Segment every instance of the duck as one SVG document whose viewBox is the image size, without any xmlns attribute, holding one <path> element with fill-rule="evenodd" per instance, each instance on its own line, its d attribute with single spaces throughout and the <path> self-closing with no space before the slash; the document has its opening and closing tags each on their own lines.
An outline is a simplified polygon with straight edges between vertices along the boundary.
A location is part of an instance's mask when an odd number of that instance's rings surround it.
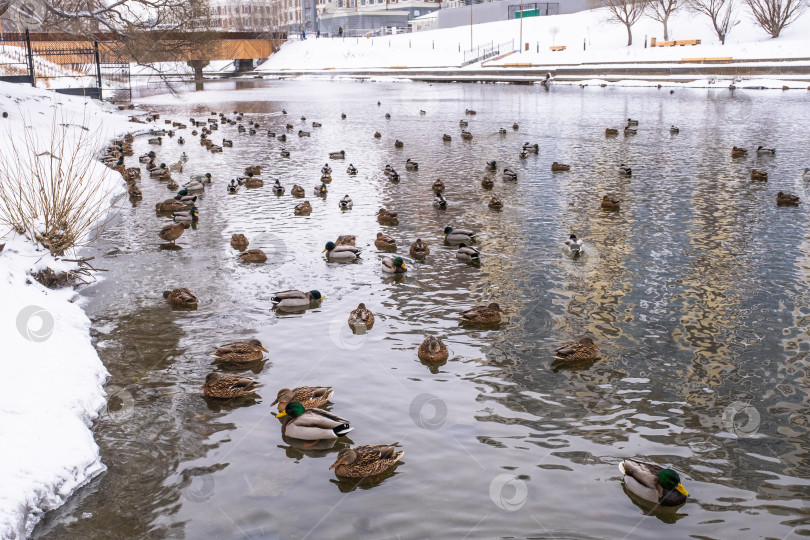
<svg viewBox="0 0 810 540">
<path fill-rule="evenodd" d="M 390 236 L 386 235 L 381 232 L 378 232 L 374 243 L 377 248 L 381 250 L 390 251 L 395 251 L 397 246 L 396 245 L 396 240 Z"/>
<path fill-rule="evenodd" d="M 198 216 L 199 216 L 197 208 L 192 206 L 189 210 L 181 211 L 173 213 L 173 220 L 176 222 L 194 222 L 198 221 Z"/>
<path fill-rule="evenodd" d="M 345 150 L 341 150 L 337 152 L 330 152 L 328 156 L 332 159 L 345 159 Z"/>
<path fill-rule="evenodd" d="M 488 177 L 484 177 L 481 181 L 481 185 L 483 189 L 488 190 L 489 190 L 493 189 L 494 185 L 494 181 L 490 178 Z"/>
<path fill-rule="evenodd" d="M 311 137 L 310 132 L 299 130 L 298 132 L 298 136 L 301 137 Z"/>
<path fill-rule="evenodd" d="M 183 172 L 183 162 L 181 161 L 177 161 L 179 162 L 174 163 L 169 166 L 169 171 L 172 172 Z"/>
<path fill-rule="evenodd" d="M 300 186 L 296 184 L 295 183 L 293 187 L 291 190 L 291 194 L 293 197 L 300 198 L 305 197 L 305 190 Z"/>
<path fill-rule="evenodd" d="M 287 135 L 283 133 L 282 133 L 276 137 L 278 141 L 285 142 L 287 141 Z M 289 157 L 289 154 L 285 156 L 283 153 L 284 152 L 286 152 L 286 150 L 282 150 L 282 156 L 283 157 Z"/>
<path fill-rule="evenodd" d="M 773 148 L 766 148 L 762 146 L 758 146 L 756 150 L 757 155 L 775 155 L 775 149 Z"/>
<path fill-rule="evenodd" d="M 373 327 L 375 320 L 373 313 L 367 309 L 364 303 L 359 303 L 358 307 L 350 313 L 348 320 L 349 326 L 354 330 L 362 329 L 369 330 Z"/>
<path fill-rule="evenodd" d="M 290 153 L 289 151 L 285 149 L 281 149 L 280 154 L 281 157 L 285 157 L 286 158 L 290 157 Z"/>
<path fill-rule="evenodd" d="M 253 395 L 261 385 L 252 379 L 252 378 L 215 372 L 211 372 L 207 376 L 201 389 L 206 397 L 222 399 L 231 399 Z"/>
<path fill-rule="evenodd" d="M 430 254 L 430 249 L 428 245 L 419 238 L 410 246 L 410 254 L 412 258 L 418 259 L 422 259 Z"/>
<path fill-rule="evenodd" d="M 633 135 L 637 134 L 637 128 L 636 128 L 629 126 L 625 126 L 623 131 L 625 135 Z"/>
<path fill-rule="evenodd" d="M 464 140 L 470 140 L 474 137 L 473 136 L 470 131 L 462 130 L 461 133 L 461 138 Z"/>
<path fill-rule="evenodd" d="M 312 127 L 314 128 L 318 128 L 322 127 L 322 123 L 314 121 L 312 123 Z"/>
<path fill-rule="evenodd" d="M 374 138 L 378 138 L 377 139 L 381 138 L 382 134 L 378 131 L 377 130 L 374 134 Z"/>
<path fill-rule="evenodd" d="M 305 409 L 321 407 L 327 403 L 334 393 L 333 388 L 328 386 L 319 386 L 314 387 L 308 386 L 304 386 L 291 389 L 285 388 L 278 391 L 276 399 L 270 406 L 277 405 L 279 412 L 283 411 L 290 402 L 297 402 L 303 405 Z"/>
<path fill-rule="evenodd" d="M 440 209 L 445 209 L 447 206 L 447 200 L 443 196 L 441 192 L 436 192 L 433 202 L 433 207 Z"/>
<path fill-rule="evenodd" d="M 227 184 L 226 188 L 229 193 L 233 194 L 237 192 L 238 190 L 239 184 L 237 180 L 235 179 L 231 179 L 229 183 Z"/>
<path fill-rule="evenodd" d="M 285 308 L 294 307 L 303 307 L 308 306 L 315 302 L 325 299 L 318 290 L 314 290 L 307 292 L 296 290 L 289 290 L 285 291 L 277 292 L 270 298 L 274 306 Z"/>
<path fill-rule="evenodd" d="M 386 273 L 401 274 L 407 272 L 407 268 L 405 267 L 403 259 L 400 257 L 393 258 L 389 257 L 384 257 L 381 262 L 382 271 Z"/>
<path fill-rule="evenodd" d="M 165 212 L 163 213 L 184 211 L 188 209 L 190 205 L 185 202 L 172 198 L 156 204 L 156 212 Z"/>
<path fill-rule="evenodd" d="M 501 312 L 499 304 L 494 302 L 486 306 L 477 306 L 470 309 L 466 310 L 461 313 L 461 319 L 462 323 L 489 325 L 487 324 L 497 324 L 501 322 Z"/>
<path fill-rule="evenodd" d="M 444 362 L 448 359 L 449 355 L 448 349 L 441 339 L 434 336 L 427 336 L 419 346 L 417 352 L 418 358 L 424 362 Z"/>
<path fill-rule="evenodd" d="M 322 182 L 323 183 L 319 186 L 314 187 L 314 194 L 317 196 L 322 196 L 322 197 L 326 196 L 328 192 L 326 184 Z"/>
<path fill-rule="evenodd" d="M 290 130 L 294 129 L 294 126 L 292 124 L 288 123 L 285 125 L 285 129 Z"/>
<path fill-rule="evenodd" d="M 269 137 L 274 138 L 276 137 L 276 133 L 272 131 L 268 130 L 267 135 Z"/>
<path fill-rule="evenodd" d="M 149 151 L 151 152 L 139 156 L 139 162 L 142 163 L 148 163 L 156 158 L 156 155 L 154 151 Z"/>
<path fill-rule="evenodd" d="M 570 165 L 566 164 L 559 163 L 555 161 L 551 166 L 552 173 L 553 172 L 560 172 L 569 171 L 570 169 Z"/>
<path fill-rule="evenodd" d="M 327 162 L 321 169 L 321 172 L 322 176 L 325 175 L 331 175 L 332 171 L 333 171 L 331 167 Z"/>
<path fill-rule="evenodd" d="M 306 121 L 306 117 L 302 115 L 300 119 L 302 122 Z"/>
<path fill-rule="evenodd" d="M 413 161 L 411 158 L 407 158 L 405 165 L 406 170 L 409 170 L 414 171 L 418 170 L 419 165 L 418 163 Z"/>
<path fill-rule="evenodd" d="M 501 127 L 500 129 L 499 127 L 498 133 L 501 135 L 505 135 L 507 134 L 507 130 L 505 128 Z"/>
<path fill-rule="evenodd" d="M 309 215 L 312 211 L 312 207 L 308 200 L 300 203 L 294 207 L 294 215 Z"/>
<path fill-rule="evenodd" d="M 244 173 L 248 176 L 257 176 L 261 175 L 262 170 L 261 166 L 257 165 L 253 165 L 245 168 Z"/>
<path fill-rule="evenodd" d="M 731 156 L 734 157 L 743 157 L 747 155 L 747 150 L 743 148 L 739 147 L 733 146 L 731 152 Z"/>
<path fill-rule="evenodd" d="M 352 246 L 343 245 L 338 247 L 334 242 L 330 241 L 326 243 L 323 253 L 326 253 L 327 260 L 353 260 L 358 258 L 362 249 Z"/>
<path fill-rule="evenodd" d="M 233 248 L 242 250 L 247 248 L 249 244 L 249 240 L 247 238 L 244 234 L 237 233 L 232 235 L 230 242 L 230 244 Z"/>
<path fill-rule="evenodd" d="M 341 235 L 336 239 L 335 244 L 339 246 L 344 245 L 349 245 L 353 246 L 356 245 L 356 235 Z"/>
<path fill-rule="evenodd" d="M 258 339 L 253 338 L 247 341 L 229 343 L 215 348 L 215 352 L 211 356 L 220 361 L 235 363 L 244 363 L 262 360 L 264 356 L 262 352 L 269 352 Z"/>
<path fill-rule="evenodd" d="M 349 421 L 324 410 L 316 408 L 306 409 L 300 402 L 293 401 L 288 403 L 283 411 L 275 415 L 278 418 L 288 417 L 282 427 L 282 434 L 295 439 L 311 441 L 317 441 L 325 439 L 334 439 L 345 435 L 353 430 Z"/>
<path fill-rule="evenodd" d="M 388 178 L 393 182 L 397 182 L 400 180 L 400 176 L 396 171 L 392 169 L 389 173 L 387 173 Z"/>
<path fill-rule="evenodd" d="M 248 188 L 256 188 L 263 187 L 264 183 L 261 179 L 250 176 L 246 179 L 245 183 L 245 187 Z"/>
<path fill-rule="evenodd" d="M 404 143 L 400 140 L 396 139 L 394 144 L 395 148 L 402 148 L 404 147 Z"/>
<path fill-rule="evenodd" d="M 519 129 L 519 125 L 517 123 L 513 123 L 512 128 L 512 129 L 516 131 L 517 130 Z"/>
<path fill-rule="evenodd" d="M 777 196 L 776 200 L 778 206 L 798 206 L 800 202 L 800 198 L 798 196 L 786 193 L 780 191 Z"/>
<path fill-rule="evenodd" d="M 517 173 L 509 168 L 504 168 L 502 175 L 502 179 L 505 181 L 517 181 Z"/>
<path fill-rule="evenodd" d="M 628 118 L 627 121 L 627 125 L 630 126 L 638 126 L 639 123 L 638 120 L 633 120 L 635 119 Z"/>
<path fill-rule="evenodd" d="M 233 147 L 233 142 L 232 140 L 224 139 L 222 141 L 222 146 L 225 147 Z"/>
<path fill-rule="evenodd" d="M 624 164 L 620 164 L 617 170 L 619 176 L 630 177 L 632 176 L 632 171 L 631 167 L 627 166 Z"/>
<path fill-rule="evenodd" d="M 442 192 L 445 190 L 445 186 L 444 182 L 440 179 L 438 179 L 433 183 L 432 187 L 433 191 L 437 194 Z"/>
<path fill-rule="evenodd" d="M 620 201 L 619 199 L 606 194 L 604 195 L 600 205 L 601 208 L 607 210 L 619 210 L 620 206 Z"/>
<path fill-rule="evenodd" d="M 147 139 L 149 144 L 162 145 L 162 138 L 160 135 L 159 137 Z"/>
<path fill-rule="evenodd" d="M 465 114 L 470 115 L 475 115 L 478 113 L 474 110 L 468 109 L 465 109 Z"/>
<path fill-rule="evenodd" d="M 463 128 L 466 127 L 468 127 L 468 123 L 467 121 L 462 119 L 462 120 L 459 121 L 459 126 Z"/>
<path fill-rule="evenodd" d="M 243 252 L 238 255 L 238 259 L 242 262 L 249 263 L 263 263 L 267 261 L 267 255 L 263 250 L 259 249 L 251 249 Z"/>
<path fill-rule="evenodd" d="M 488 207 L 492 209 L 498 210 L 502 209 L 504 205 L 502 201 L 497 197 L 493 196 L 489 202 Z"/>
<path fill-rule="evenodd" d="M 627 489 L 632 493 L 644 500 L 662 506 L 671 507 L 680 506 L 686 502 L 689 495 L 688 491 L 682 485 L 680 477 L 676 471 L 651 463 L 630 459 L 624 459 L 619 464 L 619 469 L 624 476 L 623 480 Z"/>
<path fill-rule="evenodd" d="M 179 159 L 184 163 L 188 162 L 189 158 L 186 152 L 181 153 L 181 154 Z"/>
<path fill-rule="evenodd" d="M 524 159 L 528 158 L 529 153 L 524 150 L 519 153 L 519 157 L 520 159 Z"/>
<path fill-rule="evenodd" d="M 390 119 L 391 117 L 390 113 L 386 113 L 385 116 L 386 119 Z"/>
<path fill-rule="evenodd" d="M 354 165 L 350 163 L 350 164 L 347 169 L 347 174 L 352 175 L 356 175 L 358 171 L 356 167 L 352 166 Z"/>
<path fill-rule="evenodd" d="M 672 126 L 671 124 L 670 130 L 669 130 L 671 134 L 678 134 L 680 129 L 673 124 Z"/>
<path fill-rule="evenodd" d="M 272 188 L 273 192 L 277 195 L 283 195 L 285 191 L 285 187 L 280 183 L 280 180 L 276 179 L 274 183 Z"/>
<path fill-rule="evenodd" d="M 456 256 L 457 259 L 468 262 L 473 262 L 480 261 L 480 253 L 477 249 L 462 242 L 459 244 Z"/>
<path fill-rule="evenodd" d="M 163 292 L 163 298 L 168 300 L 169 304 L 175 307 L 188 308 L 196 309 L 198 305 L 198 298 L 187 288 L 179 288 L 171 290 L 167 290 Z"/>
<path fill-rule="evenodd" d="M 564 243 L 566 254 L 573 258 L 577 258 L 583 252 L 584 244 L 582 240 L 577 238 L 576 234 L 571 234 L 567 240 Z"/>
<path fill-rule="evenodd" d="M 522 148 L 526 152 L 538 154 L 539 152 L 539 146 L 537 143 L 531 144 L 533 143 L 525 142 Z"/>
<path fill-rule="evenodd" d="M 335 463 L 330 466 L 330 470 L 334 469 L 337 476 L 349 478 L 361 478 L 382 473 L 396 464 L 404 456 L 404 451 L 397 451 L 398 443 L 384 445 L 365 445 L 354 448 L 344 448 L 338 453 Z"/>
<path fill-rule="evenodd" d="M 459 229 L 455 229 L 450 226 L 444 227 L 443 235 L 446 241 L 451 243 L 472 242 L 476 239 L 476 234 L 473 230 Z"/>
<path fill-rule="evenodd" d="M 389 211 L 384 208 L 380 208 L 377 214 L 377 218 L 379 223 L 385 225 L 397 225 L 399 221 L 397 212 L 393 212 Z"/>
<path fill-rule="evenodd" d="M 803 181 L 804 180 L 810 180 L 810 168 L 805 168 L 802 174 Z"/>
<path fill-rule="evenodd" d="M 563 345 L 555 350 L 555 359 L 567 361 L 588 361 L 595 360 L 598 356 L 599 349 L 594 343 L 592 339 L 588 337 L 583 337 L 576 341 L 567 343 Z"/>
<path fill-rule="evenodd" d="M 617 136 L 619 133 L 618 129 L 612 128 L 606 128 L 605 133 L 606 136 Z"/>
<path fill-rule="evenodd" d="M 140 189 L 134 182 L 127 183 L 127 194 L 131 200 L 142 200 L 142 193 Z"/>
<path fill-rule="evenodd" d="M 759 169 L 752 169 L 751 174 L 751 180 L 762 181 L 768 181 L 768 175 L 767 171 Z"/>
<path fill-rule="evenodd" d="M 442 139 L 442 141 L 446 142 L 450 142 L 452 139 L 452 137 L 451 136 L 447 134 L 443 134 Z"/>
<path fill-rule="evenodd" d="M 339 208 L 342 210 L 348 210 L 352 209 L 353 205 L 353 202 L 350 196 L 347 193 L 339 202 Z"/>
<path fill-rule="evenodd" d="M 322 174 L 321 179 L 321 181 L 322 183 L 331 184 L 332 180 L 332 178 L 330 174 Z"/>
<path fill-rule="evenodd" d="M 421 110 L 420 108 L 419 114 L 422 115 L 426 115 L 426 111 L 425 110 Z"/>
<path fill-rule="evenodd" d="M 175 241 L 183 234 L 184 230 L 190 227 L 190 222 L 180 222 L 175 224 L 165 225 L 157 235 L 163 240 L 168 241 L 173 245 L 175 245 Z"/>
</svg>

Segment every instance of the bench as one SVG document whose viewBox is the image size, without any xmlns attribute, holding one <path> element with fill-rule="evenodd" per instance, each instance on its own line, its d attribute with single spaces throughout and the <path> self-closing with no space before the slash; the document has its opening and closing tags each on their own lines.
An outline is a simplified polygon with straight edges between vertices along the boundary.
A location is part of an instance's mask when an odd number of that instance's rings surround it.
<svg viewBox="0 0 810 540">
<path fill-rule="evenodd" d="M 660 41 L 659 43 L 655 38 L 651 38 L 650 45 L 652 47 L 668 47 L 675 46 L 696 45 L 700 45 L 702 41 L 698 39 L 694 40 Z"/>
<path fill-rule="evenodd" d="M 709 57 L 705 58 L 682 58 L 681 61 L 684 62 L 694 62 L 698 63 L 711 62 L 727 62 L 732 60 L 732 57 Z"/>
<path fill-rule="evenodd" d="M 504 67 L 530 67 L 532 66 L 531 62 L 521 62 L 519 63 L 506 63 L 505 62 Z"/>
<path fill-rule="evenodd" d="M 551 46 L 549 47 L 550 51 L 562 51 L 566 50 L 566 46 Z"/>
</svg>

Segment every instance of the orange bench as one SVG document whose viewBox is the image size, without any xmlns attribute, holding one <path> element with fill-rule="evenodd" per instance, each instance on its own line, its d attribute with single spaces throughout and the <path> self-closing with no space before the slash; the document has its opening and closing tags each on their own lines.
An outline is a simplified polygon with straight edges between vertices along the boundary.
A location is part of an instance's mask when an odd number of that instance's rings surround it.
<svg viewBox="0 0 810 540">
<path fill-rule="evenodd" d="M 526 63 L 506 63 L 505 62 L 504 67 L 530 67 L 533 65 L 529 62 L 524 62 Z"/>
<path fill-rule="evenodd" d="M 566 46 L 551 46 L 549 47 L 550 51 L 562 51 L 566 50 Z"/>
<path fill-rule="evenodd" d="M 699 63 L 708 62 L 724 62 L 731 61 L 733 57 L 709 57 L 705 58 L 682 58 L 681 61 L 684 62 L 695 62 Z"/>
<path fill-rule="evenodd" d="M 652 47 L 668 47 L 672 46 L 699 45 L 701 44 L 701 40 L 698 39 L 694 40 L 660 41 L 659 43 L 655 38 L 651 38 L 650 45 Z"/>
</svg>

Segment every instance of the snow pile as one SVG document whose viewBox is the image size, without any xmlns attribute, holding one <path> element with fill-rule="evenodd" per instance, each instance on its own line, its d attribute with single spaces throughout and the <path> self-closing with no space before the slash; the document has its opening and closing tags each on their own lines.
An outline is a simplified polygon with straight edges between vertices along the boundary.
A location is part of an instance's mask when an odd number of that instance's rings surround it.
<svg viewBox="0 0 810 540">
<path fill-rule="evenodd" d="M 105 403 L 103 386 L 107 373 L 91 343 L 89 332 L 90 321 L 75 302 L 77 295 L 72 289 L 49 290 L 32 279 L 30 274 L 46 268 L 62 272 L 75 267 L 74 263 L 58 261 L 11 231 L 0 230 L 0 244 L 6 244 L 0 255 L 0 336 L 2 376 L 0 380 L 0 516 L 0 539 L 21 538 L 29 534 L 44 511 L 58 507 L 76 489 L 104 470 L 90 427 Z M 0 118 L 0 152 L 9 153 L 10 136 L 18 143 L 25 125 L 31 126 L 47 147 L 54 114 L 59 122 L 71 125 L 68 132 L 81 130 L 82 123 L 92 131 L 110 138 L 125 131 L 129 125 L 124 117 L 105 113 L 100 106 L 82 98 L 63 96 L 25 86 L 0 82 L 0 113 L 7 112 L 9 118 Z M 120 176 L 101 166 L 95 174 L 104 174 L 111 187 L 122 193 L 123 182 Z"/>
<path fill-rule="evenodd" d="M 773 40 L 757 25 L 743 8 L 739 12 L 740 24 L 732 29 L 724 45 L 720 44 L 708 18 L 682 9 L 671 16 L 669 26 L 669 40 L 702 40 L 702 45 L 644 48 L 645 36 L 663 41 L 663 26 L 645 15 L 633 27 L 633 46 L 627 47 L 627 33 L 624 25 L 609 22 L 606 7 L 573 14 L 523 19 L 522 41 L 529 44 L 529 51 L 512 54 L 493 62 L 484 62 L 485 67 L 519 62 L 546 65 L 593 63 L 669 62 L 686 58 L 779 59 L 788 58 L 806 58 L 810 56 L 810 13 L 806 13 Z M 260 71 L 382 68 L 395 66 L 412 67 L 459 67 L 463 61 L 463 50 L 491 44 L 506 43 L 509 50 L 520 50 L 520 19 L 473 25 L 471 41 L 469 26 L 373 38 L 313 39 L 286 43 L 260 67 Z M 553 45 L 567 47 L 565 51 L 552 52 L 548 49 Z"/>
</svg>

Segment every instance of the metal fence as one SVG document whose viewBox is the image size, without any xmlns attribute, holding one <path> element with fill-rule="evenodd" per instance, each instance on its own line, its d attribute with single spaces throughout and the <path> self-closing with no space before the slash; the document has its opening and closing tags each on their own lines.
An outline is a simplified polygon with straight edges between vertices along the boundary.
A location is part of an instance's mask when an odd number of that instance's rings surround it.
<svg viewBox="0 0 810 540">
<path fill-rule="evenodd" d="M 481 61 L 510 52 L 514 49 L 514 42 L 512 41 L 497 44 L 491 41 L 489 44 L 485 44 L 463 51 L 463 59 L 462 66 L 464 66 Z"/>
<path fill-rule="evenodd" d="M 28 38 L 28 32 L 24 34 L 0 34 L 0 80 L 7 82 L 19 82 L 33 84 L 33 69 L 32 58 L 30 52 L 30 42 Z"/>
</svg>

